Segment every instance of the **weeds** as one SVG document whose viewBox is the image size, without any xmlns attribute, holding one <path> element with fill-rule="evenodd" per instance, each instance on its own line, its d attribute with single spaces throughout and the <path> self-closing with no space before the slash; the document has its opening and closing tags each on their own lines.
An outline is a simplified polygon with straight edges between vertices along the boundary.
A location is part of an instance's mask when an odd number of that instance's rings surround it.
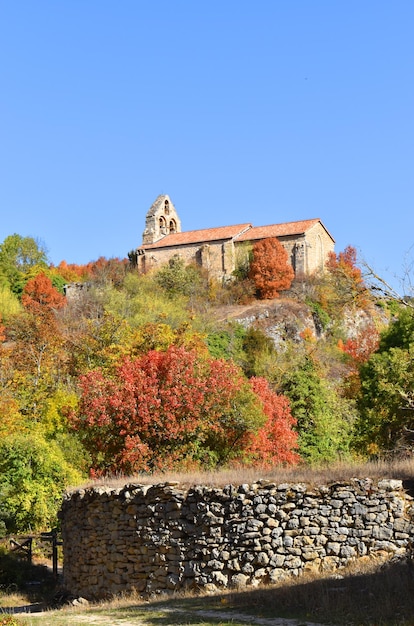
<svg viewBox="0 0 414 626">
<path fill-rule="evenodd" d="M 368 462 L 357 462 L 341 461 L 324 465 L 310 466 L 305 464 L 293 467 L 279 467 L 258 473 L 258 469 L 241 467 L 210 472 L 189 472 L 183 473 L 173 472 L 146 474 L 139 474 L 132 476 L 123 476 L 103 478 L 85 483 L 82 487 L 104 486 L 115 488 L 123 486 L 127 483 L 152 484 L 172 482 L 183 488 L 187 488 L 197 485 L 220 487 L 229 484 L 255 483 L 259 480 L 266 480 L 277 483 L 293 482 L 302 482 L 312 486 L 348 480 L 355 477 L 376 479 L 391 478 L 409 480 L 414 478 L 414 458 L 399 460 L 379 460 Z"/>
</svg>

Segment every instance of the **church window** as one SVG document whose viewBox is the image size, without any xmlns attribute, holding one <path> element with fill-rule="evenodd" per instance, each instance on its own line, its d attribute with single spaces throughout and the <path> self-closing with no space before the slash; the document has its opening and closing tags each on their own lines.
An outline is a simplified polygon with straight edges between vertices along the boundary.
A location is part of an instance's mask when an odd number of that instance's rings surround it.
<svg viewBox="0 0 414 626">
<path fill-rule="evenodd" d="M 175 233 L 176 231 L 176 224 L 174 220 L 170 220 L 169 225 L 169 232 L 171 233 Z"/>
<path fill-rule="evenodd" d="M 169 215 L 170 210 L 169 208 L 169 204 L 168 200 L 165 200 L 164 207 L 164 211 L 166 215 Z"/>
<path fill-rule="evenodd" d="M 164 217 L 162 215 L 159 219 L 159 227 L 160 231 L 162 234 L 166 234 L 166 229 L 167 231 L 166 225 L 166 221 Z"/>
</svg>

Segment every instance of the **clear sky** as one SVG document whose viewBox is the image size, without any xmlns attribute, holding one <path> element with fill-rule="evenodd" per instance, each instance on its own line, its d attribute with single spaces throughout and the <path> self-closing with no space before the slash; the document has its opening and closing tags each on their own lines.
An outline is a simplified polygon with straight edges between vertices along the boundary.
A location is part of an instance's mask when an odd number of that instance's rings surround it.
<svg viewBox="0 0 414 626">
<path fill-rule="evenodd" d="M 183 231 L 251 221 L 255 226 L 319 217 L 334 237 L 338 253 L 350 244 L 384 277 L 403 276 L 407 256 L 413 259 L 414 229 L 414 1 L 405 0 L 0 0 L 0 242 L 13 233 L 42 239 L 52 262 L 86 263 L 99 257 L 123 257 L 140 244 L 147 210 L 160 193 L 169 194 L 181 218 Z"/>
</svg>

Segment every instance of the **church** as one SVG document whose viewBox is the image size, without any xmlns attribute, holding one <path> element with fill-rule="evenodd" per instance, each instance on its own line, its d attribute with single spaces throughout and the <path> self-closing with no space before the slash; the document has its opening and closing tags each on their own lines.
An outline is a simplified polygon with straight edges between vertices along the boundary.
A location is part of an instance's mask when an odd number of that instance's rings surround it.
<svg viewBox="0 0 414 626">
<path fill-rule="evenodd" d="M 189 231 L 182 231 L 180 219 L 169 195 L 159 195 L 147 213 L 142 243 L 130 256 L 136 265 L 140 273 L 145 273 L 167 263 L 173 256 L 178 255 L 188 263 L 193 263 L 206 269 L 211 275 L 220 280 L 230 279 L 233 272 L 254 243 L 263 239 L 276 237 L 282 244 L 288 253 L 288 257 L 297 278 L 323 272 L 329 253 L 334 250 L 334 239 L 319 218 L 256 227 L 248 223 Z"/>
</svg>

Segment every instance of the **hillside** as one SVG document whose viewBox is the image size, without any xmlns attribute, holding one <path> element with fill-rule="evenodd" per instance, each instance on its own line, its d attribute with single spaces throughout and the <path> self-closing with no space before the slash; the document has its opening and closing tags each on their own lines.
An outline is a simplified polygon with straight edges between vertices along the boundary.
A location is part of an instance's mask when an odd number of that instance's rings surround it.
<svg viewBox="0 0 414 626">
<path fill-rule="evenodd" d="M 23 258 L 0 255 L 0 268 L 3 277 L 0 302 L 0 482 L 0 533 L 53 525 L 62 490 L 88 478 L 170 471 L 212 471 L 237 467 L 265 471 L 278 467 L 307 466 L 399 455 L 408 449 L 400 442 L 407 428 L 412 428 L 414 372 L 411 343 L 414 337 L 413 312 L 377 302 L 364 283 L 352 249 L 332 259 L 326 273 L 296 282 L 272 299 L 257 299 L 260 292 L 244 270 L 225 284 L 213 280 L 208 273 L 177 258 L 156 271 L 142 275 L 124 261 L 102 258 L 86 266 L 48 265 L 45 254 L 29 241 L 32 253 Z M 14 235 L 7 250 L 23 249 L 21 237 Z M 76 285 L 65 298 L 63 286 L 69 283 Z"/>
<path fill-rule="evenodd" d="M 253 327 L 261 330 L 273 339 L 276 347 L 282 345 L 284 341 L 289 339 L 298 342 L 304 342 L 301 333 L 309 329 L 316 340 L 327 340 L 327 330 L 322 327 L 320 319 L 310 305 L 298 299 L 296 295 L 289 296 L 284 295 L 280 297 L 269 300 L 254 299 L 250 304 L 237 304 L 218 306 L 211 310 L 211 314 L 216 322 L 237 322 L 246 328 Z M 345 339 L 354 339 L 368 327 L 374 324 L 384 329 L 389 323 L 389 319 L 382 308 L 377 306 L 372 306 L 367 309 L 344 309 L 338 321 Z"/>
</svg>

